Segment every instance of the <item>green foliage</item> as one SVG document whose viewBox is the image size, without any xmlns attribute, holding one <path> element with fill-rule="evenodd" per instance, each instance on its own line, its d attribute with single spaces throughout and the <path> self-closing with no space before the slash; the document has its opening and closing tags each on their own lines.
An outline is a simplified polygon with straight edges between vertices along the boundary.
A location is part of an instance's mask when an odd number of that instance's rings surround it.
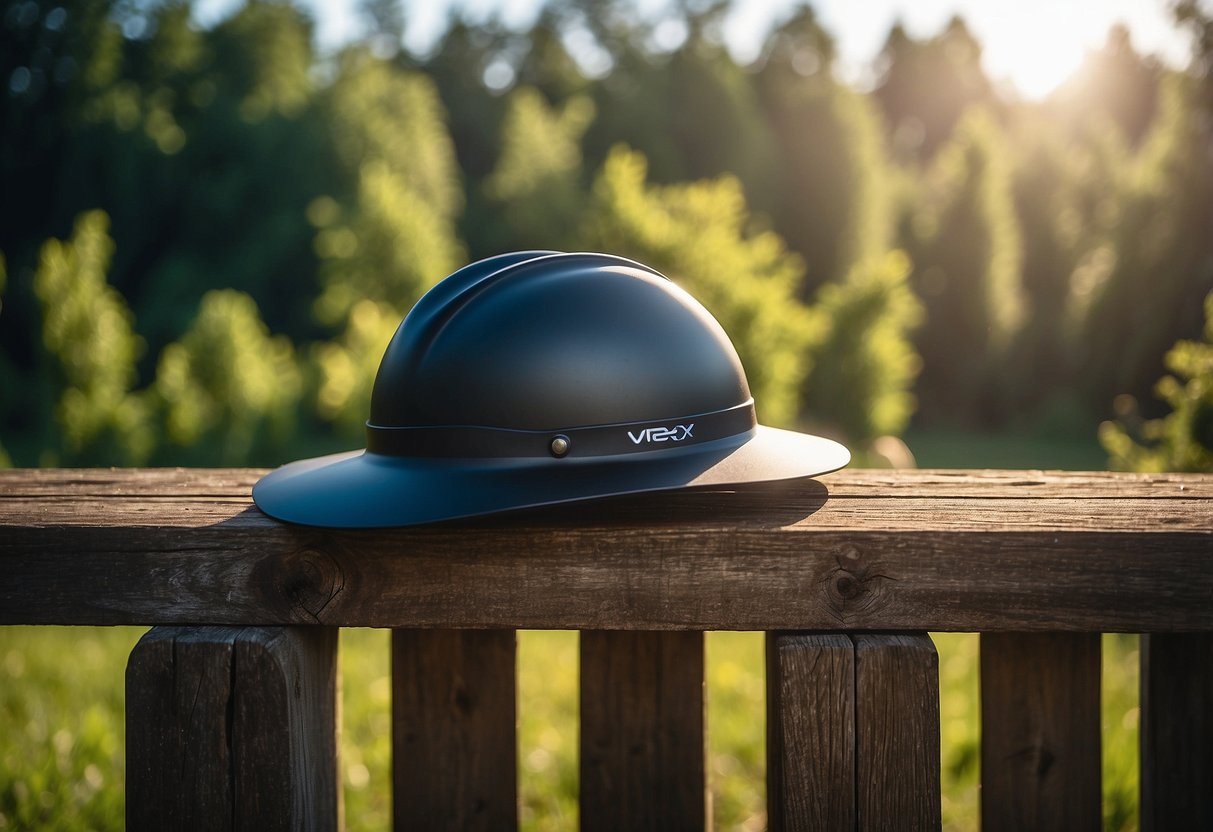
<svg viewBox="0 0 1213 832">
<path fill-rule="evenodd" d="M 614 146 L 623 142 L 648 158 L 654 181 L 665 183 L 695 180 L 729 173 L 740 178 L 750 199 L 765 204 L 770 202 L 769 191 L 778 173 L 771 167 L 773 143 L 752 76 L 730 58 L 718 32 L 725 3 L 682 4 L 681 10 L 688 37 L 669 54 L 647 49 L 643 40 L 652 34 L 645 25 L 635 25 L 635 11 L 621 3 L 600 3 L 601 18 L 595 23 L 595 12 L 585 9 L 590 25 L 611 30 L 598 35 L 608 41 L 614 63 L 610 75 L 593 88 L 598 116 L 586 135 L 587 157 L 595 167 L 604 160 Z"/>
<path fill-rule="evenodd" d="M 318 344 L 309 351 L 316 379 L 315 410 L 320 418 L 334 425 L 339 435 L 351 439 L 361 437 L 377 365 L 391 336 L 407 309 L 432 285 L 458 267 L 465 256 L 453 226 L 462 201 L 454 150 L 445 126 L 443 108 L 430 79 L 376 58 L 359 47 L 342 54 L 339 75 L 323 100 L 338 158 L 356 184 L 351 195 L 317 197 L 306 212 L 316 231 L 315 244 L 322 290 L 313 307 L 319 322 L 342 329 L 335 339 Z"/>
<path fill-rule="evenodd" d="M 838 82 L 833 75 L 833 41 L 816 21 L 812 8 L 805 7 L 772 34 L 755 80 L 777 148 L 772 164 L 777 173 L 769 206 L 756 196 L 750 202 L 772 214 L 774 228 L 806 261 L 808 273 L 800 295 L 808 299 L 813 289 L 829 281 L 841 280 L 858 262 L 884 254 L 891 245 L 894 206 L 880 118 L 871 100 Z"/>
<path fill-rule="evenodd" d="M 228 76 L 241 82 L 239 112 L 246 121 L 257 122 L 275 113 L 287 117 L 299 115 L 308 103 L 312 93 L 311 67 L 313 59 L 310 25 L 300 25 L 300 11 L 294 4 L 280 0 L 258 0 L 246 4 L 239 12 L 217 27 L 220 43 L 219 60 L 228 67 Z"/>
<path fill-rule="evenodd" d="M 900 23 L 891 30 L 882 51 L 883 76 L 874 96 L 884 112 L 896 155 L 901 160 L 919 164 L 926 164 L 948 140 L 970 108 L 995 106 L 997 100 L 981 65 L 982 48 L 961 18 L 953 17 L 940 34 L 919 40 L 910 38 Z"/>
<path fill-rule="evenodd" d="M 345 328 L 337 338 L 314 345 L 310 357 L 317 374 L 316 409 L 320 418 L 333 423 L 343 439 L 355 440 L 363 438 L 372 388 L 380 361 L 400 321 L 401 315 L 389 305 L 363 300 L 356 303 L 350 311 Z"/>
<path fill-rule="evenodd" d="M 998 127 L 986 113 L 975 109 L 963 118 L 952 141 L 941 150 L 925 177 L 923 204 L 914 219 L 914 232 L 909 251 L 915 266 L 912 283 L 926 306 L 926 324 L 919 332 L 917 341 L 924 361 L 921 400 L 935 415 L 978 416 L 990 408 L 991 391 L 998 385 L 998 367 L 1023 319 L 1020 234 L 1012 196 L 1010 172 Z"/>
<path fill-rule="evenodd" d="M 1156 393 L 1171 409 L 1166 416 L 1135 425 L 1136 430 L 1123 423 L 1106 422 L 1100 427 L 1099 438 L 1110 456 L 1110 464 L 1113 469 L 1152 472 L 1213 472 L 1213 292 L 1205 298 L 1205 323 L 1202 341 L 1181 340 L 1165 355 L 1165 365 L 1172 375 L 1165 376 L 1156 384 Z M 1126 417 L 1131 417 L 1135 408 L 1131 397 L 1125 400 Z M 1141 443 L 1133 439 L 1134 433 L 1140 433 Z"/>
<path fill-rule="evenodd" d="M 160 355 L 153 391 L 164 409 L 166 436 L 179 446 L 194 448 L 200 461 L 236 466 L 258 455 L 262 443 L 271 440 L 281 445 L 294 422 L 294 409 L 300 396 L 301 380 L 290 341 L 283 336 L 271 336 L 250 296 L 234 290 L 220 290 L 205 294 L 193 323 L 180 340 L 167 346 Z"/>
<path fill-rule="evenodd" d="M 747 233 L 745 200 L 739 182 L 732 177 L 675 186 L 647 186 L 647 163 L 641 154 L 622 147 L 613 150 L 595 183 L 585 231 L 587 246 L 632 257 L 665 273 L 694 295 L 720 322 L 738 350 L 763 421 L 786 425 L 797 413 L 799 387 L 807 371 L 807 349 L 821 328 L 819 322 L 795 298 L 794 291 L 803 270 L 797 257 L 788 253 L 780 239 L 771 232 Z"/>
<path fill-rule="evenodd" d="M 43 311 L 43 344 L 58 364 L 61 392 L 54 412 L 60 431 L 64 461 L 81 462 L 138 463 L 146 458 L 151 449 L 149 414 L 145 400 L 131 392 L 137 380 L 136 362 L 145 347 L 133 328 L 133 317 L 122 296 L 107 283 L 106 274 L 114 246 L 107 232 L 109 222 L 104 212 L 93 211 L 80 216 L 68 241 L 50 240 L 43 245 L 33 286 Z"/>
<path fill-rule="evenodd" d="M 897 251 L 855 266 L 844 282 L 822 286 L 814 309 L 823 323 L 824 332 L 812 350 L 813 368 L 807 380 L 805 410 L 814 421 L 831 425 L 837 432 L 862 446 L 883 435 L 899 435 L 907 425 L 916 405 L 911 388 L 921 365 L 907 335 L 921 321 L 921 306 L 907 284 L 911 264 L 902 252 Z"/>
<path fill-rule="evenodd" d="M 1160 357 L 1180 334 L 1194 336 L 1200 331 L 1201 301 L 1213 287 L 1213 259 L 1210 255 L 1209 229 L 1213 227 L 1213 161 L 1207 152 L 1213 132 L 1198 106 L 1199 87 L 1192 79 L 1177 74 L 1164 78 L 1159 111 L 1136 156 L 1127 164 L 1120 190 L 1118 220 L 1108 236 L 1113 259 L 1105 279 L 1093 294 L 1083 328 L 1083 388 L 1092 402 L 1105 407 L 1111 391 L 1144 397 L 1157 377 Z"/>
<path fill-rule="evenodd" d="M 582 160 L 580 142 L 594 115 L 593 101 L 584 95 L 571 98 L 559 109 L 549 106 L 541 93 L 534 88 L 520 87 L 510 94 L 502 130 L 501 154 L 493 171 L 484 184 L 486 195 L 495 202 L 502 217 L 501 229 L 504 233 L 499 249 L 560 249 L 569 247 L 580 224 L 588 197 L 581 179 Z"/>
<path fill-rule="evenodd" d="M 1108 193 L 1117 190 L 1128 160 L 1123 138 L 1116 131 L 1094 126 L 1089 130 L 1066 135 L 1054 129 L 1047 113 L 1038 107 L 1024 107 L 1018 112 L 1011 142 L 1014 195 L 1022 242 L 1025 321 L 1000 367 L 1000 400 L 1009 409 L 1045 411 L 1065 407 L 1075 408 L 1075 380 L 1082 374 L 1083 328 L 1093 297 L 1097 295 L 1116 259 L 1107 237 L 1118 221 L 1118 204 Z"/>
<path fill-rule="evenodd" d="M 327 92 L 324 105 L 340 164 L 351 173 L 356 185 L 351 203 L 313 202 L 309 212 L 318 228 L 315 245 L 323 291 L 314 308 L 319 319 L 328 326 L 343 322 L 356 302 L 365 299 L 385 303 L 400 311 L 408 308 L 432 284 L 456 268 L 464 256 L 454 235 L 453 220 L 462 203 L 453 149 L 445 129 L 442 106 L 432 82 L 417 73 L 408 73 L 358 48 L 343 54 L 338 78 Z"/>
</svg>

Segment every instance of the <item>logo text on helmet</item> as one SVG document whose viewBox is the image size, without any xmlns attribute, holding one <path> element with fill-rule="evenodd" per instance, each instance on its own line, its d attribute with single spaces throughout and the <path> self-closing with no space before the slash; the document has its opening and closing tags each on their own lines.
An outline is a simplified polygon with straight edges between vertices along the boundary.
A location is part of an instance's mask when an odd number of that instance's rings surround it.
<svg viewBox="0 0 1213 832">
<path fill-rule="evenodd" d="M 666 442 L 666 441 L 679 442 L 693 437 L 694 422 L 686 425 L 679 425 L 672 427 L 659 427 L 647 428 L 635 433 L 627 431 L 629 437 L 634 444 Z"/>
</svg>

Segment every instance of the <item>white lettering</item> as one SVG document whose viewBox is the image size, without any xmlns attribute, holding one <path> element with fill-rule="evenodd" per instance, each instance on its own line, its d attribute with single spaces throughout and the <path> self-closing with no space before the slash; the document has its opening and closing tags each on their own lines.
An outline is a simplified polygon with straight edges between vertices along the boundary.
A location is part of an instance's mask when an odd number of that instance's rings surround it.
<svg viewBox="0 0 1213 832">
<path fill-rule="evenodd" d="M 628 429 L 627 433 L 633 444 L 650 443 L 657 443 L 669 441 L 679 442 L 689 438 L 693 438 L 694 423 L 686 425 L 679 425 L 672 427 L 657 427 L 645 429 L 636 434 Z"/>
</svg>

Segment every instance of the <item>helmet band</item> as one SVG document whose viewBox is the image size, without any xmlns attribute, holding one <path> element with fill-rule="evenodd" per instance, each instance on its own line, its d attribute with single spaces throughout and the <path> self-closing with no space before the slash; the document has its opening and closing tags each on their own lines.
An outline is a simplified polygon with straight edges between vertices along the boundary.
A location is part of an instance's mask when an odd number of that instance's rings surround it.
<svg viewBox="0 0 1213 832">
<path fill-rule="evenodd" d="M 701 443 L 747 433 L 757 426 L 754 404 L 752 399 L 731 408 L 673 419 L 537 431 L 471 426 L 390 427 L 367 423 L 367 450 L 372 453 L 401 457 L 450 458 L 593 457 L 653 451 Z"/>
</svg>

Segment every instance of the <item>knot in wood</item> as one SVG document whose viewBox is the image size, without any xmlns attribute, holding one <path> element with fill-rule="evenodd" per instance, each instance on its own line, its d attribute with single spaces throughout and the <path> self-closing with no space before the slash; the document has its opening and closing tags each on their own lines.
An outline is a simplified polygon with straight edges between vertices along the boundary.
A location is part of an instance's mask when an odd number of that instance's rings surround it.
<svg viewBox="0 0 1213 832">
<path fill-rule="evenodd" d="M 874 567 L 857 547 L 849 544 L 835 555 L 836 564 L 826 576 L 826 600 L 835 617 L 841 621 L 848 615 L 867 610 L 879 603 L 882 596 L 882 579 L 887 577 Z"/>
<path fill-rule="evenodd" d="M 320 614 L 344 587 L 344 573 L 338 561 L 328 552 L 310 545 L 295 550 L 278 554 L 268 559 L 265 575 L 275 592 L 293 612 L 292 618 L 301 618 L 321 624 Z"/>
<path fill-rule="evenodd" d="M 862 594 L 862 579 L 844 570 L 839 570 L 834 579 L 834 586 L 835 590 L 840 597 L 847 600 L 852 600 Z"/>
</svg>

